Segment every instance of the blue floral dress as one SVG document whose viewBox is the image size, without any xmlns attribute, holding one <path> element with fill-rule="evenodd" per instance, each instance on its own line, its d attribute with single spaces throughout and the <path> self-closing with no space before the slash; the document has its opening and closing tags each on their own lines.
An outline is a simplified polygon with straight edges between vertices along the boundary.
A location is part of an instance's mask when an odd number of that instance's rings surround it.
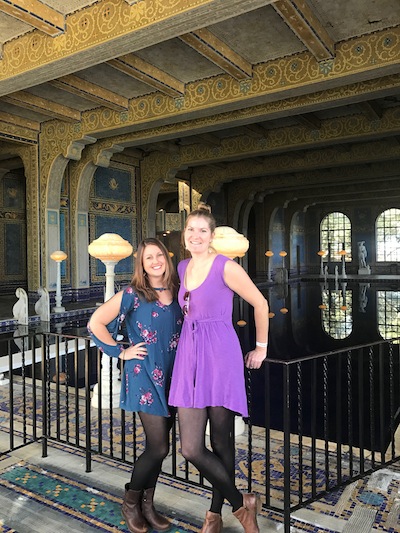
<svg viewBox="0 0 400 533">
<path fill-rule="evenodd" d="M 171 375 L 182 324 L 182 316 L 180 307 L 175 299 L 168 305 L 164 305 L 160 301 L 148 302 L 141 299 L 131 286 L 124 290 L 121 305 L 120 314 L 117 320 L 121 324 L 124 320 L 129 342 L 135 344 L 142 342 L 146 342 L 147 355 L 143 360 L 135 359 L 124 361 L 121 384 L 120 407 L 125 410 L 136 412 L 140 411 L 166 417 L 170 415 L 167 400 L 169 391 Z M 126 346 L 120 344 L 116 347 L 101 342 L 89 329 L 90 334 L 101 351 L 113 357 L 118 357 L 120 353 Z"/>
</svg>

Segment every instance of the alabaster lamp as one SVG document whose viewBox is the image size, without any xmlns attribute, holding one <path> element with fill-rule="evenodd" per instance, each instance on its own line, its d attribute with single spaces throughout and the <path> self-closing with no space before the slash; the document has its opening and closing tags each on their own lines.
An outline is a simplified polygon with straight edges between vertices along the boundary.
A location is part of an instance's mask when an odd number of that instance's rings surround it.
<svg viewBox="0 0 400 533">
<path fill-rule="evenodd" d="M 324 250 L 320 250 L 316 253 L 320 256 L 320 276 L 323 277 L 324 275 L 323 263 L 323 259 L 326 254 L 326 251 Z"/>
<path fill-rule="evenodd" d="M 243 257 L 249 248 L 249 242 L 247 238 L 229 226 L 220 226 L 215 229 L 212 245 L 216 252 L 232 259 Z M 243 419 L 237 416 L 235 419 L 235 436 L 242 434 L 245 428 Z M 246 326 L 247 322 L 242 317 L 237 323 L 237 325 L 242 328 Z M 243 303 L 242 299 L 239 299 L 240 311 L 240 317 L 243 313 L 242 307 Z"/>
<path fill-rule="evenodd" d="M 346 250 L 341 250 L 340 252 L 339 250 L 339 255 L 341 255 L 342 259 L 342 278 L 346 278 L 347 276 L 345 269 L 345 258 L 347 253 Z"/>
<path fill-rule="evenodd" d="M 114 272 L 115 266 L 119 261 L 131 255 L 133 251 L 132 245 L 117 234 L 105 233 L 88 245 L 88 251 L 90 255 L 102 261 L 106 267 L 106 287 L 104 301 L 109 300 L 114 294 L 114 280 L 115 276 Z M 120 392 L 119 371 L 117 367 L 117 358 L 110 358 L 105 354 L 103 354 L 101 368 L 102 383 L 101 396 L 103 408 L 111 408 L 111 405 L 118 406 Z M 92 400 L 92 405 L 95 409 L 99 407 L 99 396 L 100 392 L 98 383 L 94 386 Z M 110 372 L 112 384 L 110 386 Z"/>
<path fill-rule="evenodd" d="M 268 263 L 268 267 L 267 265 L 268 270 L 268 274 L 267 281 L 272 281 L 271 272 L 271 263 L 274 252 L 270 250 L 267 250 L 265 253 L 266 258 L 267 256 Z"/>
<path fill-rule="evenodd" d="M 106 267 L 106 288 L 104 301 L 106 301 L 112 297 L 115 292 L 114 290 L 115 266 L 119 261 L 128 257 L 132 254 L 133 250 L 132 245 L 117 234 L 109 233 L 105 233 L 88 245 L 88 251 L 90 255 L 102 261 Z"/>
<path fill-rule="evenodd" d="M 212 245 L 216 252 L 232 259 L 238 257 L 240 258 L 244 256 L 249 247 L 249 242 L 247 238 L 229 226 L 220 226 L 215 229 Z"/>
<path fill-rule="evenodd" d="M 287 256 L 287 252 L 286 251 L 283 251 L 279 252 L 279 255 L 282 259 L 282 268 L 285 268 L 285 257 Z"/>
<path fill-rule="evenodd" d="M 57 313 L 65 311 L 65 308 L 61 305 L 62 301 L 61 286 L 61 262 L 67 258 L 67 255 L 64 251 L 58 250 L 53 252 L 49 257 L 56 262 L 57 266 L 56 290 L 55 300 L 56 304 L 54 308 L 53 307 L 53 312 Z"/>
<path fill-rule="evenodd" d="M 234 229 L 228 226 L 220 226 L 215 229 L 212 245 L 216 252 L 232 259 L 243 257 L 247 251 L 249 246 L 249 241 L 244 235 L 240 234 Z M 237 324 L 241 327 L 243 327 L 248 323 L 244 320 L 240 319 Z"/>
</svg>

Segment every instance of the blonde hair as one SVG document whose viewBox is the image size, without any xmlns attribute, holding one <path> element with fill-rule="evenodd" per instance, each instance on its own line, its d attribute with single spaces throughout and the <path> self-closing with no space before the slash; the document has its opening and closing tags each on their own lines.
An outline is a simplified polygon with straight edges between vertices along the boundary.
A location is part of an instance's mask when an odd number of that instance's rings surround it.
<svg viewBox="0 0 400 533">
<path fill-rule="evenodd" d="M 185 230 L 191 217 L 201 217 L 205 218 L 208 222 L 211 233 L 214 233 L 216 226 L 216 221 L 214 217 L 211 212 L 211 207 L 207 204 L 203 202 L 199 202 L 197 209 L 193 210 L 187 217 L 185 225 Z"/>
</svg>

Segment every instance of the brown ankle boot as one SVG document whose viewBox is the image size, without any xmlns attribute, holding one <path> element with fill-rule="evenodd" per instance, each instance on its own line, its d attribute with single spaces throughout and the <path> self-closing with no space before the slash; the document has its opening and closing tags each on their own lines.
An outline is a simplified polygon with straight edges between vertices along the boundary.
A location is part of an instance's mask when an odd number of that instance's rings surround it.
<svg viewBox="0 0 400 533">
<path fill-rule="evenodd" d="M 245 533 L 260 533 L 260 531 L 257 523 L 257 519 L 256 515 L 261 509 L 261 501 L 259 496 L 254 494 L 243 494 L 243 506 L 233 513 L 235 517 L 239 520 L 243 527 Z"/>
<path fill-rule="evenodd" d="M 158 531 L 164 531 L 168 530 L 171 526 L 170 521 L 165 517 L 158 513 L 154 507 L 153 502 L 155 488 L 151 488 L 144 490 L 141 505 L 143 515 L 152 528 Z"/>
<path fill-rule="evenodd" d="M 202 528 L 200 533 L 221 533 L 222 531 L 223 523 L 222 518 L 220 514 L 211 512 L 212 511 L 207 511 L 205 520 Z"/>
<path fill-rule="evenodd" d="M 127 527 L 131 533 L 147 533 L 149 530 L 149 525 L 143 516 L 141 508 L 141 503 L 142 491 L 136 491 L 129 489 L 128 483 L 125 487 L 125 495 L 122 507 L 122 514 L 126 522 Z"/>
</svg>

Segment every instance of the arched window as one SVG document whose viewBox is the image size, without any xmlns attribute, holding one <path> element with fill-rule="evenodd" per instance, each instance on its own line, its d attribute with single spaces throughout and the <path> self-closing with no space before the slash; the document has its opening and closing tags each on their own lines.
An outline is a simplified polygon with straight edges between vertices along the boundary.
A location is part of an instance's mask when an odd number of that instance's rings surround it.
<svg viewBox="0 0 400 533">
<path fill-rule="evenodd" d="M 400 318 L 399 314 L 400 304 L 400 291 L 385 291 L 381 290 L 376 292 L 378 325 L 378 329 L 381 336 L 386 340 L 397 339 L 400 337 Z M 399 344 L 398 339 L 394 343 Z"/>
<path fill-rule="evenodd" d="M 340 253 L 343 249 L 347 252 L 345 259 L 347 261 L 351 261 L 351 224 L 349 218 L 344 214 L 340 212 L 332 212 L 325 216 L 320 225 L 320 241 L 321 247 L 320 249 L 330 253 L 330 260 L 339 262 L 343 259 Z M 326 256 L 326 260 L 328 260 L 328 256 Z"/>
<path fill-rule="evenodd" d="M 352 332 L 353 326 L 352 305 L 353 307 L 352 291 L 346 290 L 346 284 L 342 284 L 341 289 L 326 289 L 322 291 L 322 304 L 319 306 L 322 311 L 322 322 L 323 330 L 331 337 L 338 340 L 347 338 Z"/>
<path fill-rule="evenodd" d="M 400 209 L 391 208 L 381 213 L 376 220 L 376 261 L 388 261 L 393 262 L 400 261 Z"/>
</svg>

